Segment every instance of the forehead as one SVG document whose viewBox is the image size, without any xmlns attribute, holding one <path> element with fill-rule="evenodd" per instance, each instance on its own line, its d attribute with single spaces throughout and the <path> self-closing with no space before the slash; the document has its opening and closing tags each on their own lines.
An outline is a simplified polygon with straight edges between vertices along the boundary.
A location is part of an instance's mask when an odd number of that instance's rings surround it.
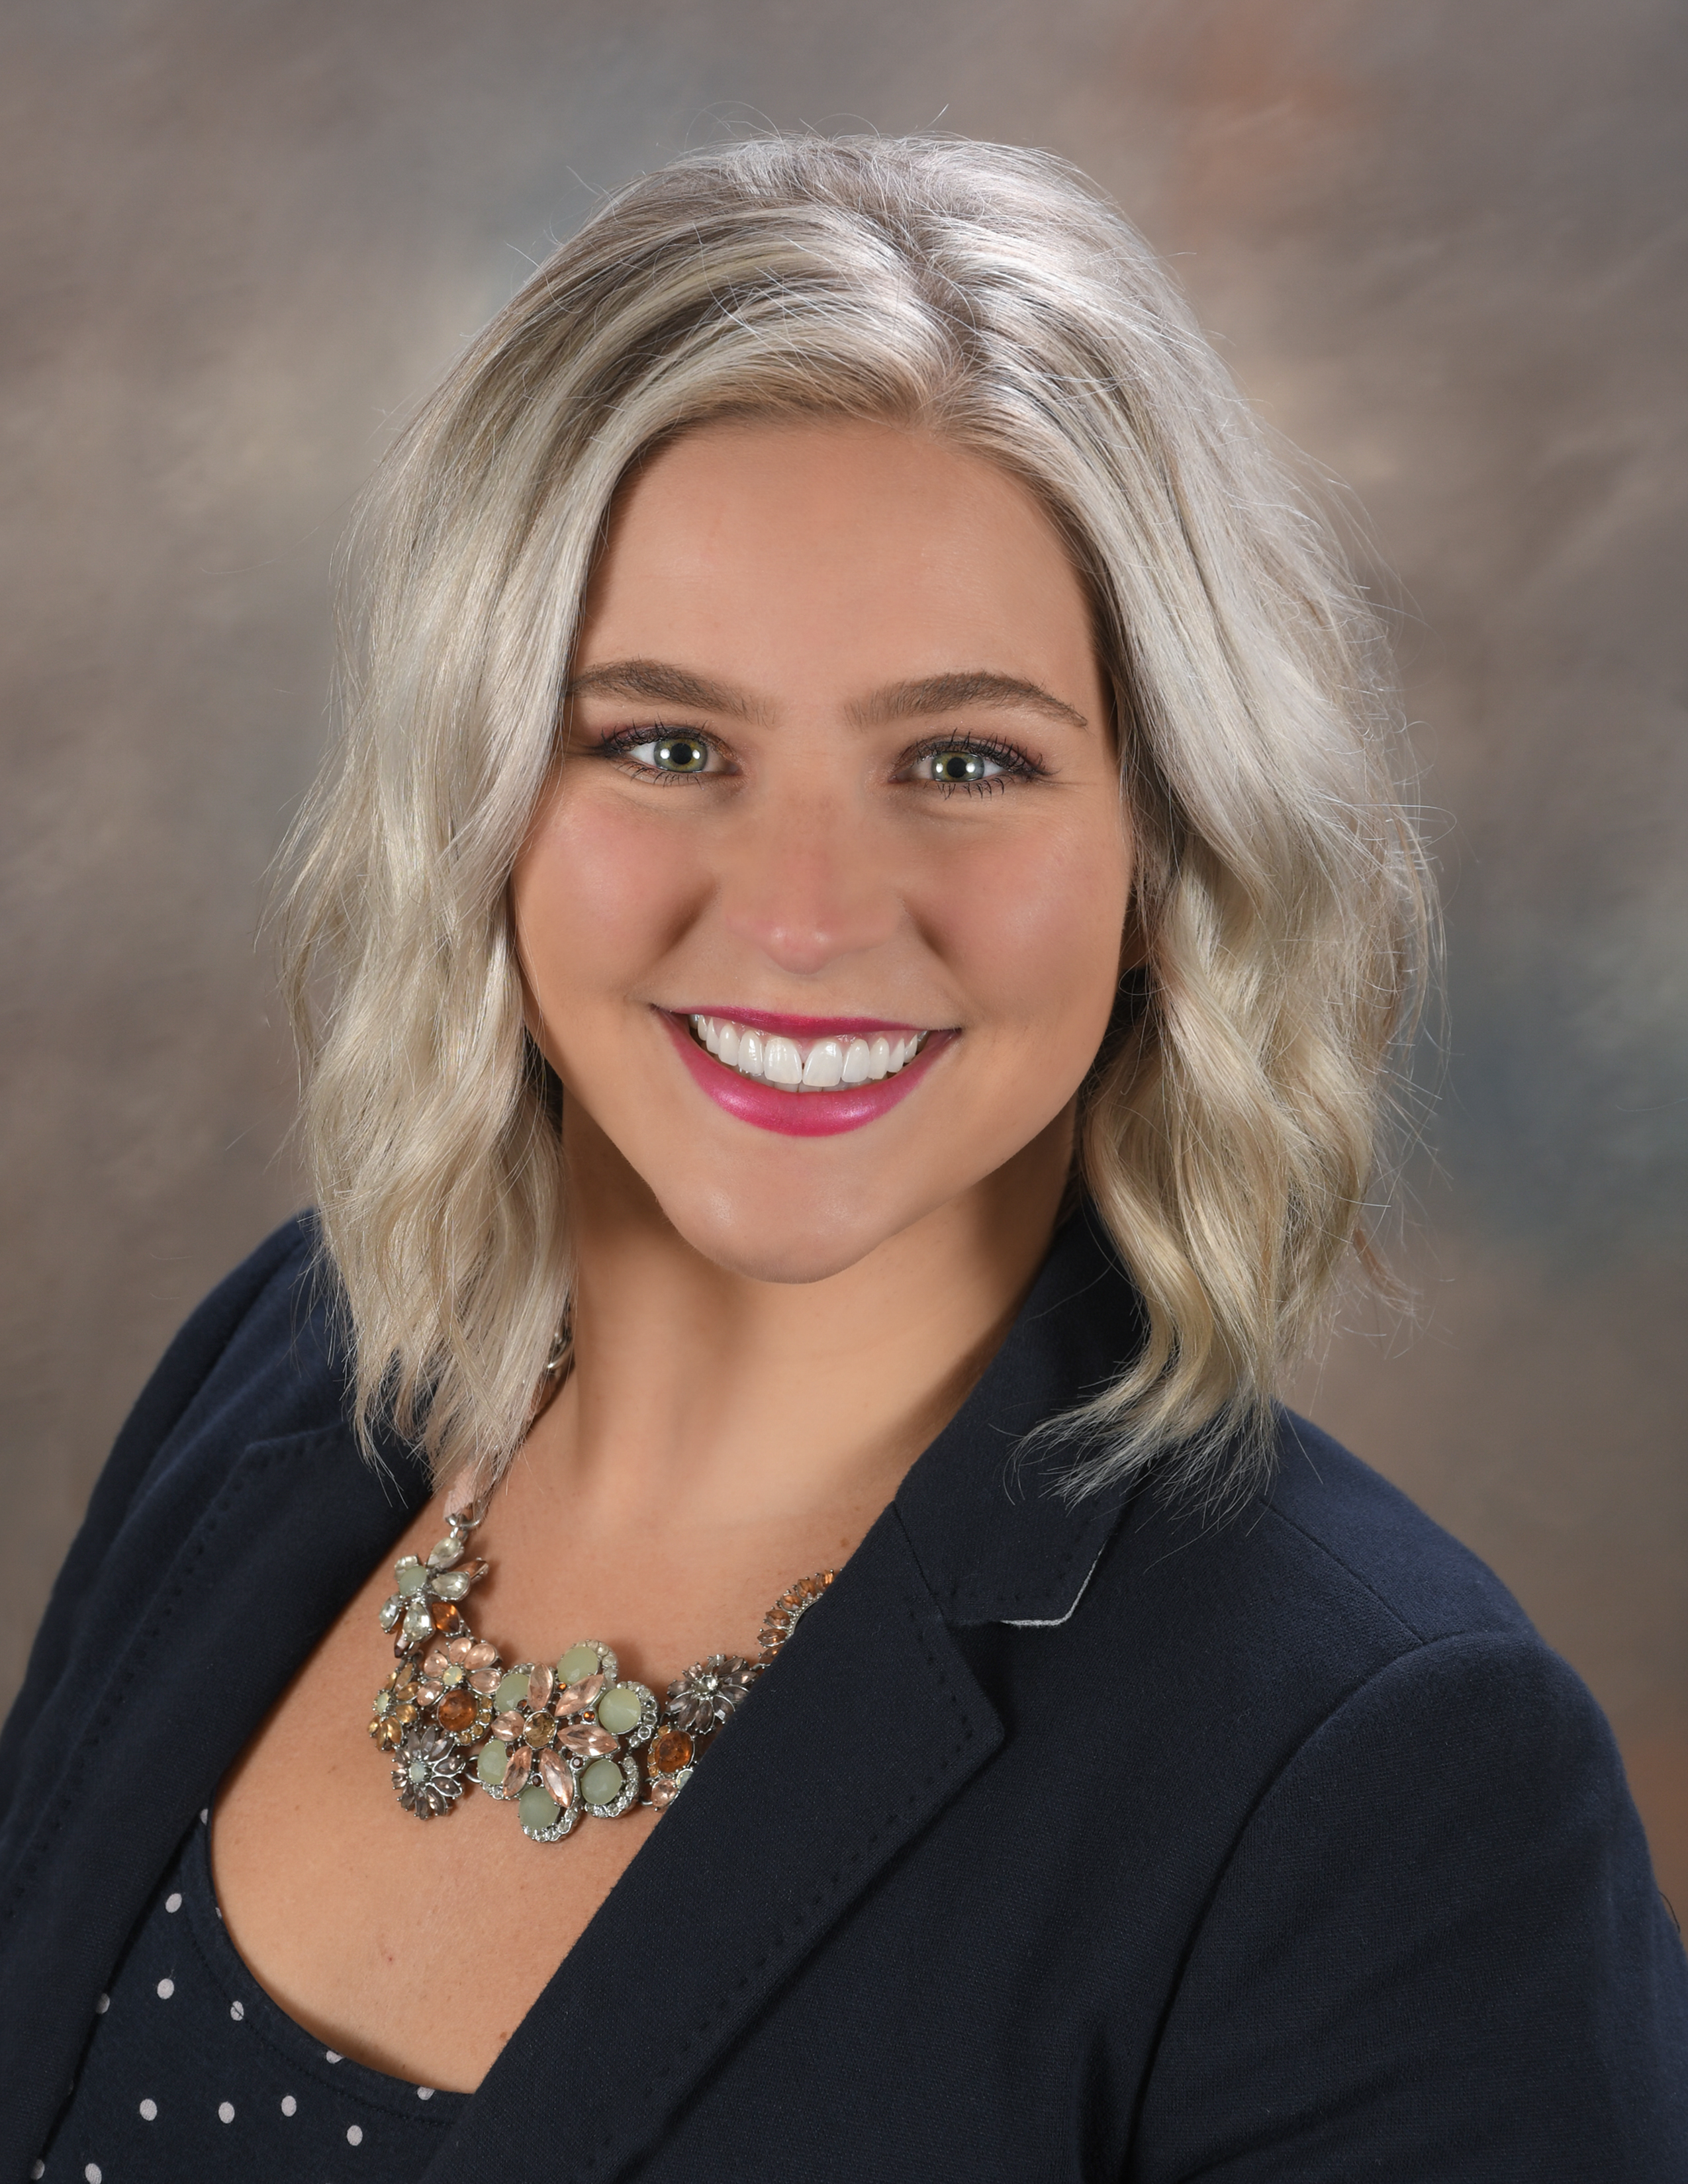
<svg viewBox="0 0 1688 2184">
<path fill-rule="evenodd" d="M 775 688 L 789 677 L 840 678 L 854 685 L 986 668 L 1050 687 L 1087 712 L 1096 681 L 1089 600 L 1057 528 L 1028 488 L 983 457 L 921 432 L 868 422 L 733 422 L 705 426 L 661 448 L 623 484 L 588 595 L 577 668 L 625 657 L 682 658 L 699 673 L 748 677 Z"/>
</svg>

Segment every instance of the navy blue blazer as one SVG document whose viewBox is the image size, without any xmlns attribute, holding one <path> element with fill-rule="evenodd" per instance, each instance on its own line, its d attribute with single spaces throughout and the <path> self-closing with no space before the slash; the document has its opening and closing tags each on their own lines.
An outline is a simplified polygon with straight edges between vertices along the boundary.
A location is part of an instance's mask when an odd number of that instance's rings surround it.
<svg viewBox="0 0 1688 2184">
<path fill-rule="evenodd" d="M 1286 1414 L 1276 1485 L 1234 1520 L 1203 1528 L 1145 1495 L 1071 1510 L 1009 1461 L 1018 1434 L 1111 1373 L 1139 1339 L 1136 1298 L 1083 1213 L 1067 1224 L 1000 1352 L 564 1961 L 426 2174 L 457 2184 L 712 2184 L 712 2180 L 1134 2180 L 1134 2184 L 1349 2184 L 1363 2178 L 1662 2184 L 1688 2176 L 1688 1972 L 1600 1710 L 1487 1569 L 1327 1436 Z M 125 1428 L 58 1581 L 0 1752 L 0 2181 L 25 2176 L 72 2078 L 103 1986 L 171 1850 L 307 1654 L 426 1494 L 408 1458 L 381 1477 L 354 1454 L 301 1223 L 288 1224 L 216 1290 L 179 1335 Z M 464 1892 L 464 1945 L 496 1943 L 496 1912 Z"/>
</svg>

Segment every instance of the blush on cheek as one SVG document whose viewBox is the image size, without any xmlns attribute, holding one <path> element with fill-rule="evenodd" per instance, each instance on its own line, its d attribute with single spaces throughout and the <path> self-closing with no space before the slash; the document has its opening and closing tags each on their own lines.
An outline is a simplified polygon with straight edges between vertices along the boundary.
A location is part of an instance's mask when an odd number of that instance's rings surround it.
<svg viewBox="0 0 1688 2184">
<path fill-rule="evenodd" d="M 1120 950 L 1132 872 L 1129 844 L 1118 831 L 1096 829 L 1052 839 L 1045 833 L 996 845 L 996 852 L 972 872 L 952 870 L 928 897 L 928 916 L 922 921 L 941 952 L 961 969 L 964 985 L 985 1001 L 986 1013 L 1001 1024 L 1039 1035 L 1048 1062 L 1087 1067 L 1106 1028 L 1117 990 Z"/>
<path fill-rule="evenodd" d="M 542 1012 L 554 1022 L 565 1021 L 568 1000 L 616 993 L 656 961 L 689 916 L 706 883 L 695 874 L 682 832 L 649 814 L 565 780 L 550 811 L 522 852 L 513 882 L 513 898 L 524 963 Z M 549 996 L 543 989 L 554 982 L 569 989 Z"/>
</svg>

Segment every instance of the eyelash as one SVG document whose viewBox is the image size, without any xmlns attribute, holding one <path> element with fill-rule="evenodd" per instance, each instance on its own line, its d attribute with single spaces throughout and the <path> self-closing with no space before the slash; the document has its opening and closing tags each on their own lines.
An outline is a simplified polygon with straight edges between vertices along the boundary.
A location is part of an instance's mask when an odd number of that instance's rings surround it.
<svg viewBox="0 0 1688 2184">
<path fill-rule="evenodd" d="M 944 796 L 994 794 L 1017 783 L 1045 779 L 1047 770 L 1036 758 L 1016 746 L 976 736 L 930 737 L 907 751 L 899 766 L 899 772 L 936 754 L 959 751 L 978 755 L 1002 768 L 1000 774 L 979 782 L 928 782 L 917 785 L 935 789 Z M 608 734 L 595 745 L 592 755 L 617 761 L 636 779 L 670 786 L 690 780 L 711 777 L 655 768 L 632 758 L 632 751 L 668 737 L 687 736 L 719 754 L 724 747 L 706 732 L 668 722 L 635 725 Z"/>
</svg>

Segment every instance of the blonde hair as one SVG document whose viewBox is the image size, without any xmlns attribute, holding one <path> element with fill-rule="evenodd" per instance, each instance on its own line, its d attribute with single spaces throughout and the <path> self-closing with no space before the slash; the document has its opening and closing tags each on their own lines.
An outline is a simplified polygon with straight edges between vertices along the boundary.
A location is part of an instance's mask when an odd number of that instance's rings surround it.
<svg viewBox="0 0 1688 2184">
<path fill-rule="evenodd" d="M 286 984 L 306 1067 L 302 1126 L 317 1184 L 321 1242 L 349 1321 L 359 1435 L 386 1421 L 423 1447 L 441 1477 L 467 1469 L 487 1484 L 518 1444 L 571 1282 L 554 1094 L 525 1034 L 506 883 L 549 766 L 580 599 L 618 482 L 654 443 L 713 416 L 833 415 L 908 423 L 1003 465 L 1042 496 L 1090 590 L 1140 849 L 1134 911 L 1147 950 L 1081 1097 L 1080 1174 L 1145 1300 L 1148 1340 L 1128 1371 L 1073 1418 L 1091 1448 L 1078 1476 L 1084 1488 L 1160 1463 L 1167 1479 L 1223 1495 L 1259 1476 L 1279 1376 L 1312 1335 L 1373 1181 L 1395 1052 L 1411 1020 L 1429 926 L 1423 860 L 1390 775 L 1392 731 L 1377 627 L 1323 525 L 1270 448 L 1165 271 L 1124 219 L 1054 156 L 962 141 L 798 137 L 736 143 L 688 157 L 610 198 L 472 343 L 385 459 L 353 533 L 364 579 L 346 672 L 345 728 L 292 837 L 282 932 Z"/>
</svg>

